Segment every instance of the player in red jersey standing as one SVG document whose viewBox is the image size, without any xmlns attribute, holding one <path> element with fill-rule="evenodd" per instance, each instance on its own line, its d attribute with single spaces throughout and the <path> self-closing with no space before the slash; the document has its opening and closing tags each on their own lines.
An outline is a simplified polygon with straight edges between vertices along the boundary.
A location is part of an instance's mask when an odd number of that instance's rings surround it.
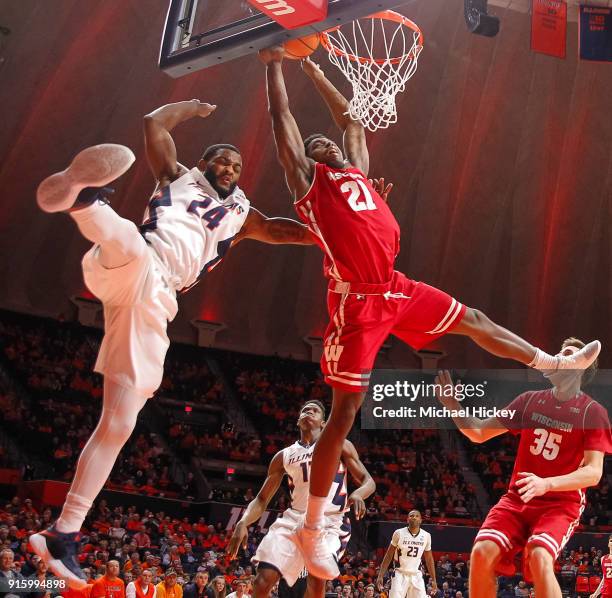
<svg viewBox="0 0 612 598">
<path fill-rule="evenodd" d="M 548 355 L 490 320 L 481 312 L 466 307 L 445 293 L 423 283 L 413 281 L 394 269 L 394 262 L 399 250 L 400 232 L 398 224 L 385 202 L 368 181 L 369 157 L 363 126 L 347 116 L 348 103 L 311 60 L 302 61 L 303 68 L 326 103 L 335 122 L 343 132 L 344 154 L 334 142 L 320 134 L 310 136 L 304 142 L 289 106 L 282 70 L 283 48 L 275 47 L 260 51 L 261 60 L 266 64 L 269 105 L 278 154 L 300 218 L 307 224 L 325 254 L 324 271 L 329 280 L 328 305 L 330 322 L 325 334 L 322 368 L 327 383 L 334 388 L 331 415 L 314 451 L 309 501 L 304 524 L 296 535 L 309 571 L 318 578 L 332 579 L 339 574 L 337 564 L 323 537 L 323 512 L 327 495 L 334 478 L 343 445 L 363 400 L 378 350 L 390 332 L 417 350 L 449 332 L 468 336 L 489 352 L 540 369 L 583 369 L 596 359 L 601 345 L 596 341 L 572 356 Z"/>
<path fill-rule="evenodd" d="M 554 562 L 578 525 L 585 506 L 585 489 L 598 484 L 602 474 L 605 454 L 612 451 L 612 439 L 608 415 L 605 408 L 582 391 L 583 372 L 572 372 L 570 376 L 560 376 L 555 373 L 549 376 L 554 385 L 551 389 L 523 393 L 514 399 L 505 410 L 516 410 L 513 416 L 482 419 L 471 417 L 453 417 L 460 431 L 474 443 L 481 443 L 507 432 L 520 436 L 518 450 L 508 491 L 489 512 L 476 537 L 470 560 L 469 598 L 489 598 L 497 596 L 495 574 L 513 575 L 515 555 L 523 551 L 526 577 L 533 580 L 538 598 L 561 598 L 562 593 L 554 573 Z M 437 378 L 440 402 L 450 410 L 461 410 L 461 405 L 446 388 L 453 384 L 449 372 L 440 372 Z M 561 354 L 575 354 L 584 344 L 576 338 L 564 340 Z"/>
<path fill-rule="evenodd" d="M 597 598 L 598 596 L 602 596 L 602 598 L 612 598 L 612 535 L 610 535 L 608 542 L 609 554 L 605 555 L 601 558 L 600 564 L 602 571 L 602 578 L 599 585 L 593 594 L 591 594 L 589 598 Z"/>
</svg>

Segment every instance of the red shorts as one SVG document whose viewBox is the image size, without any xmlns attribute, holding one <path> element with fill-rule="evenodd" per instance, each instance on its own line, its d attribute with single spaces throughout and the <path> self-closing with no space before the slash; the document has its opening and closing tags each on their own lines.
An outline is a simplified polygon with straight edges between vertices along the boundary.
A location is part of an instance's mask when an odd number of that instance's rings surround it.
<svg viewBox="0 0 612 598">
<path fill-rule="evenodd" d="M 578 502 L 564 501 L 549 501 L 534 499 L 526 504 L 512 494 L 505 494 L 489 512 L 474 541 L 491 540 L 501 548 L 503 556 L 498 567 L 498 574 L 510 575 L 514 573 L 514 557 L 523 550 L 526 557 L 527 549 L 538 546 L 545 548 L 555 560 L 578 525 L 584 506 Z"/>
<path fill-rule="evenodd" d="M 462 320 L 466 310 L 465 306 L 443 292 L 424 283 L 412 281 L 399 272 L 395 272 L 392 281 L 384 285 L 374 285 L 355 283 L 336 283 L 332 281 L 328 293 L 328 310 L 330 322 L 326 330 L 321 366 L 327 383 L 331 386 L 350 391 L 361 392 L 367 391 L 371 372 L 378 352 L 389 334 L 393 334 L 415 349 L 419 349 L 451 331 Z"/>
</svg>

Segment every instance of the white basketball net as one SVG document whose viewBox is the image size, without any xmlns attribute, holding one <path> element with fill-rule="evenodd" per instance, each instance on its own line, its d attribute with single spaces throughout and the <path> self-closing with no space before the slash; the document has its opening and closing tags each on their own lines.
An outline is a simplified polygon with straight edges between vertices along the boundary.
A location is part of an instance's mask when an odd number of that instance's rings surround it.
<svg viewBox="0 0 612 598">
<path fill-rule="evenodd" d="M 349 108 L 349 115 L 362 123 L 364 127 L 372 131 L 387 127 L 397 121 L 396 95 L 405 90 L 406 83 L 416 73 L 419 55 L 422 49 L 422 37 L 416 26 L 414 30 L 405 23 L 409 20 L 402 17 L 405 22 L 396 22 L 380 16 L 357 20 L 323 34 L 323 42 L 328 51 L 330 61 L 339 68 L 353 87 L 353 96 Z"/>
</svg>

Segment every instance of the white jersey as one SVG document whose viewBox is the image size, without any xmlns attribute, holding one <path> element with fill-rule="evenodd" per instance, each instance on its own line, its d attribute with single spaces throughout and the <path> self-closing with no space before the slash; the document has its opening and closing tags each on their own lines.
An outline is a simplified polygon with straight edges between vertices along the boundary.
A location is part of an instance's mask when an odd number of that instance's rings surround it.
<svg viewBox="0 0 612 598">
<path fill-rule="evenodd" d="M 200 170 L 195 167 L 163 188 L 158 190 L 151 198 L 140 230 L 146 241 L 151 245 L 174 280 L 176 289 L 184 289 L 195 284 L 200 276 L 210 271 L 223 259 L 236 235 L 241 229 L 248 214 L 250 202 L 238 187 L 225 199 L 221 199 Z"/>
<path fill-rule="evenodd" d="M 291 508 L 301 512 L 306 512 L 309 490 L 309 485 L 312 456 L 314 449 L 314 444 L 309 446 L 298 441 L 283 450 L 283 464 L 290 481 L 291 493 Z M 347 510 L 347 483 L 346 468 L 341 461 L 327 498 L 328 502 L 324 512 L 327 515 L 343 513 Z"/>
<path fill-rule="evenodd" d="M 396 547 L 399 558 L 400 565 L 398 569 L 400 572 L 413 574 L 418 573 L 423 553 L 431 550 L 431 535 L 426 531 L 422 529 L 414 536 L 407 527 L 395 530 L 392 537 L 391 544 Z"/>
</svg>

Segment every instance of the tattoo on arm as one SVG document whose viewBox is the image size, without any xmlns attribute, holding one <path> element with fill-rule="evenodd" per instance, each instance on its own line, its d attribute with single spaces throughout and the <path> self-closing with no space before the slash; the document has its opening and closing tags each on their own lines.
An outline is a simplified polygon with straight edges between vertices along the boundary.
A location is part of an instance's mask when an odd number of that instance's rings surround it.
<svg viewBox="0 0 612 598">
<path fill-rule="evenodd" d="M 311 244 L 313 243 L 311 234 L 307 227 L 293 220 L 282 218 L 272 218 L 267 221 L 267 228 L 271 242 L 280 243 Z"/>
</svg>

